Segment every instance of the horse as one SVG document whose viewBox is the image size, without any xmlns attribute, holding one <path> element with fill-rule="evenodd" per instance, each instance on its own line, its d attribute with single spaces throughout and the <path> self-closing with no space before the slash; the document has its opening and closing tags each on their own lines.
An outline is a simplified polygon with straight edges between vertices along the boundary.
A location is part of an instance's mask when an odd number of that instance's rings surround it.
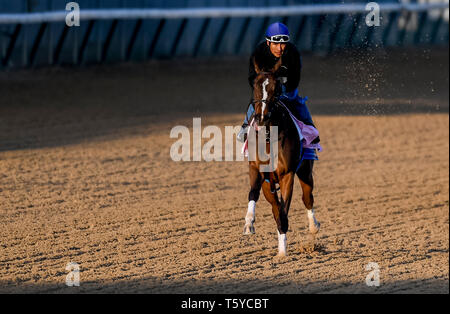
<svg viewBox="0 0 450 314">
<path fill-rule="evenodd" d="M 288 215 L 292 197 L 295 175 L 299 178 L 303 194 L 302 199 L 307 211 L 310 232 L 313 236 L 320 231 L 320 223 L 316 220 L 313 207 L 314 203 L 313 190 L 314 186 L 313 173 L 314 160 L 304 160 L 300 157 L 301 149 L 301 142 L 295 125 L 285 107 L 279 103 L 275 95 L 277 81 L 275 75 L 282 63 L 281 57 L 272 70 L 262 71 L 253 59 L 257 76 L 254 81 L 253 103 L 254 107 L 253 122 L 250 128 L 256 132 L 256 137 L 268 135 L 257 131 L 260 126 L 265 126 L 267 131 L 271 126 L 278 126 L 278 152 L 278 162 L 275 171 L 269 173 L 260 171 L 260 166 L 266 164 L 256 154 L 256 160 L 249 160 L 250 191 L 248 196 L 249 204 L 245 218 L 244 235 L 254 234 L 255 213 L 256 203 L 259 199 L 261 187 L 266 200 L 272 205 L 273 215 L 277 226 L 278 236 L 278 256 L 287 256 L 287 248 Z M 281 196 L 279 200 L 276 189 L 278 183 Z"/>
</svg>

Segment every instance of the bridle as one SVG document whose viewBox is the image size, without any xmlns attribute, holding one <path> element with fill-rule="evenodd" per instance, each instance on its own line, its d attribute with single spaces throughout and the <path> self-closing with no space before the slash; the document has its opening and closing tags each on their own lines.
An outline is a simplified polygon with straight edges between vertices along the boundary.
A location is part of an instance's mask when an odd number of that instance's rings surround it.
<svg viewBox="0 0 450 314">
<path fill-rule="evenodd" d="M 267 105 L 268 109 L 267 108 L 268 111 L 266 115 L 265 114 L 266 120 L 267 121 L 269 121 L 274 111 L 280 106 L 280 102 L 278 98 L 275 98 L 270 104 L 268 100 L 257 99 L 259 100 L 253 100 L 249 103 L 254 105 L 258 103 L 264 103 Z M 250 118 L 250 120 L 256 115 L 255 111 Z"/>
<path fill-rule="evenodd" d="M 268 99 L 251 99 L 253 100 L 249 103 L 252 105 L 254 105 L 255 110 L 256 109 L 255 105 L 259 103 L 263 104 L 268 107 L 268 111 L 267 115 L 264 115 L 268 118 L 266 119 L 269 120 L 272 114 L 271 110 L 270 109 L 270 103 Z M 262 72 L 258 72 L 258 77 L 259 75 L 263 75 L 267 78 L 269 75 L 272 76 L 275 74 L 273 72 L 263 71 Z M 254 112 L 253 117 L 255 114 Z"/>
</svg>

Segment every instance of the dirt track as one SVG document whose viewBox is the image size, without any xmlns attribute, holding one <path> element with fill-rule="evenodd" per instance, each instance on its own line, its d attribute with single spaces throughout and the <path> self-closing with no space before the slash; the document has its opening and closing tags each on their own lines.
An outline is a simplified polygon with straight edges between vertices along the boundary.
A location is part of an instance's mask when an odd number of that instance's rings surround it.
<svg viewBox="0 0 450 314">
<path fill-rule="evenodd" d="M 202 117 L 203 125 L 238 125 L 242 118 L 242 101 L 247 100 L 248 88 L 245 84 L 245 62 L 233 60 L 199 65 L 158 63 L 143 66 L 125 66 L 76 70 L 42 70 L 31 72 L 0 73 L 0 292 L 55 292 L 238 293 L 434 293 L 449 293 L 449 175 L 448 54 L 448 50 L 419 58 L 412 74 L 405 63 L 402 75 L 395 76 L 401 55 L 395 54 L 375 62 L 385 70 L 366 83 L 353 69 L 375 64 L 344 64 L 326 76 L 324 70 L 336 61 L 305 57 L 304 92 L 311 97 L 310 107 L 321 134 L 324 150 L 315 166 L 317 217 L 323 225 L 314 252 L 301 251 L 309 243 L 306 214 L 297 181 L 290 216 L 290 231 L 288 235 L 288 258 L 276 259 L 277 235 L 269 204 L 262 198 L 257 205 L 256 236 L 245 237 L 242 232 L 247 203 L 248 183 L 246 162 L 173 162 L 170 158 L 170 129 L 177 124 L 192 126 L 192 117 Z M 81 287 L 65 287 L 68 262 L 78 262 L 81 272 Z M 379 263 L 381 284 L 378 288 L 366 286 L 366 265 L 370 262 Z M 230 84 L 231 79 L 242 74 L 240 81 Z M 312 63 L 322 70 L 312 71 Z"/>
</svg>

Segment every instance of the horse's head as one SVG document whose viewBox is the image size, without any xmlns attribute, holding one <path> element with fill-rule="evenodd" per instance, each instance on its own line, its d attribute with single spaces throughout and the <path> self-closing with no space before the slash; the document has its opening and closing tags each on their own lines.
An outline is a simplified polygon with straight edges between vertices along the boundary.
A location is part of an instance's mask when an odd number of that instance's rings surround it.
<svg viewBox="0 0 450 314">
<path fill-rule="evenodd" d="M 276 64 L 273 69 L 268 71 L 266 70 L 262 71 L 258 66 L 254 60 L 254 64 L 257 75 L 254 81 L 254 90 L 253 101 L 255 112 L 255 122 L 259 125 L 264 125 L 269 121 L 271 113 L 271 108 L 274 104 L 275 98 L 275 93 L 277 82 L 275 77 L 275 73 L 280 67 L 282 63 L 281 57 L 280 59 Z"/>
</svg>

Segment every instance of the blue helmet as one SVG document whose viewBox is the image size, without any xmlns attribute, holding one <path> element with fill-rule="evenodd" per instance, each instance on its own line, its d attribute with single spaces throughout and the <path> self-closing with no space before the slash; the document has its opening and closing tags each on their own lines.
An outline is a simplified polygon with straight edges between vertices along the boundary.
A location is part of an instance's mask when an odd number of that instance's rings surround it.
<svg viewBox="0 0 450 314">
<path fill-rule="evenodd" d="M 290 33 L 288 27 L 282 23 L 276 22 L 278 23 L 271 24 L 268 28 L 266 32 L 266 39 L 271 42 L 280 43 L 285 43 L 290 41 Z"/>
</svg>

